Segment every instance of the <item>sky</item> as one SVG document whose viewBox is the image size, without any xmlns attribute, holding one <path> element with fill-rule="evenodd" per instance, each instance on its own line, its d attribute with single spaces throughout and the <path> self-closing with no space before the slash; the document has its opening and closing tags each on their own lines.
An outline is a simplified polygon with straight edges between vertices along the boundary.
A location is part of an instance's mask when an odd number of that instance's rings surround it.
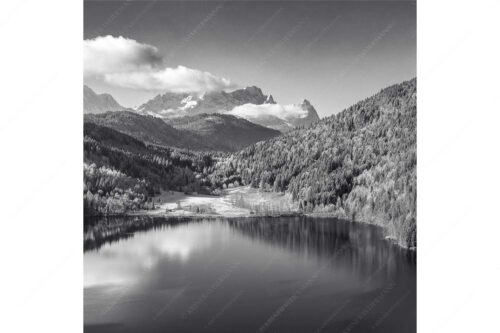
<svg viewBox="0 0 500 333">
<path fill-rule="evenodd" d="M 307 98 L 322 117 L 337 113 L 357 102 L 376 93 L 382 88 L 416 77 L 416 3 L 409 1 L 225 1 L 94 1 L 84 2 L 84 82 L 98 93 L 111 93 L 120 104 L 129 107 L 138 106 L 159 93 L 170 91 L 233 90 L 239 87 L 257 86 L 281 104 L 299 103 Z"/>
</svg>

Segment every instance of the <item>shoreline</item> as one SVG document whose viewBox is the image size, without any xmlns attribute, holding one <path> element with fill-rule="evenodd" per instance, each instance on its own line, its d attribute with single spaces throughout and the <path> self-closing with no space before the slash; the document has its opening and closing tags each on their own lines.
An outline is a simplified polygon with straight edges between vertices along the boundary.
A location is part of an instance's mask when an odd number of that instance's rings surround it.
<svg viewBox="0 0 500 333">
<path fill-rule="evenodd" d="M 269 192 L 262 192 L 247 185 L 229 189 L 223 190 L 220 196 L 199 194 L 185 194 L 181 192 L 169 191 L 164 191 L 152 199 L 157 208 L 150 210 L 139 210 L 126 213 L 122 215 L 129 216 L 133 216 L 142 215 L 164 217 L 225 217 L 229 218 L 234 217 L 267 217 L 290 216 L 300 216 L 305 214 L 298 211 L 298 206 L 291 199 L 289 195 L 283 193 Z"/>
<path fill-rule="evenodd" d="M 164 191 L 152 199 L 157 207 L 151 210 L 140 210 L 122 213 L 96 216 L 86 216 L 89 218 L 138 217 L 142 216 L 178 219 L 229 218 L 250 218 L 267 217 L 271 218 L 288 217 L 335 218 L 340 220 L 377 226 L 385 230 L 384 226 L 374 223 L 363 221 L 352 221 L 339 217 L 334 214 L 320 213 L 303 213 L 299 211 L 297 206 L 286 193 L 262 192 L 247 185 L 224 190 L 220 196 L 199 194 L 188 194 L 172 191 Z M 386 240 L 404 249 L 416 251 L 416 247 L 406 247 L 395 238 L 385 235 Z"/>
</svg>

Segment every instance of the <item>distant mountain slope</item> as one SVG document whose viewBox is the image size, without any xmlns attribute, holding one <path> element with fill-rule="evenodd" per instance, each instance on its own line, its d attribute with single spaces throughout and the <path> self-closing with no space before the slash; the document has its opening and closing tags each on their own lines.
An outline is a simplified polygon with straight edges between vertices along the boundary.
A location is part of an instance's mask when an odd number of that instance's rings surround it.
<svg viewBox="0 0 500 333">
<path fill-rule="evenodd" d="M 108 112 L 100 114 L 85 114 L 85 121 L 94 123 L 98 125 L 108 127 L 131 136 L 144 142 L 166 146 L 197 150 L 236 151 L 256 142 L 268 139 L 281 134 L 280 132 L 261 126 L 233 116 L 215 114 L 209 115 L 205 114 L 194 116 L 174 119 L 170 120 L 170 124 L 156 117 L 142 115 L 132 112 L 125 111 L 121 112 Z"/>
<path fill-rule="evenodd" d="M 241 176 L 244 183 L 264 189 L 290 192 L 304 212 L 326 214 L 348 219 L 373 223 L 384 226 L 388 236 L 397 240 L 400 245 L 411 247 L 416 246 L 416 78 L 389 87 L 333 116 L 320 120 L 308 128 L 293 130 L 281 136 L 251 146 L 218 163 L 211 179 L 212 183 L 220 184 L 230 177 Z"/>
<path fill-rule="evenodd" d="M 162 120 L 151 116 L 145 116 L 137 114 L 133 112 L 125 111 L 120 112 L 108 112 L 100 114 L 89 114 L 85 115 L 85 121 L 92 122 L 98 125 L 108 127 L 128 135 L 145 142 L 155 144 L 174 147 L 198 150 L 208 150 L 212 149 L 211 145 L 203 142 L 199 137 L 190 135 L 173 127 Z"/>
<path fill-rule="evenodd" d="M 85 85 L 84 86 L 84 113 L 100 113 L 108 111 L 119 111 L 126 110 L 126 108 L 117 103 L 115 99 L 109 94 L 96 94 L 92 89 Z"/>
<path fill-rule="evenodd" d="M 261 89 L 255 86 L 252 86 L 230 92 L 211 92 L 199 96 L 186 93 L 167 93 L 159 95 L 140 106 L 136 111 L 141 114 L 155 116 L 164 119 L 170 119 L 190 115 L 190 116 L 205 113 L 209 114 L 214 113 L 229 114 L 246 119 L 254 123 L 267 127 L 282 131 L 287 131 L 297 126 L 306 126 L 320 119 L 319 118 L 313 106 L 305 99 L 303 103 L 295 105 L 280 105 L 276 103 L 272 95 L 264 95 Z"/>
<path fill-rule="evenodd" d="M 281 132 L 271 129 L 231 115 L 217 114 L 201 114 L 199 115 L 171 119 L 166 121 L 174 127 L 180 130 L 191 133 L 191 135 L 196 135 L 202 138 L 204 142 L 209 142 L 212 146 L 224 151 L 237 151 L 254 143 L 272 138 L 281 134 Z"/>
<path fill-rule="evenodd" d="M 101 126 L 93 122 L 85 121 L 84 124 L 84 137 L 86 136 L 93 139 L 98 141 L 103 144 L 109 145 L 117 148 L 135 152 L 139 152 L 145 149 L 146 145 L 141 141 L 130 136 L 105 126 Z"/>
</svg>

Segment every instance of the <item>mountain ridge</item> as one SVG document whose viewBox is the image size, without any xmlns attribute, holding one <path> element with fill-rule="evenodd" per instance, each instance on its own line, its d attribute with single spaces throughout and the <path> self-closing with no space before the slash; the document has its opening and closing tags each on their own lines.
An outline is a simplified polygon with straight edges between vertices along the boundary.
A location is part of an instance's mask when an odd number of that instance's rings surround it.
<svg viewBox="0 0 500 333">
<path fill-rule="evenodd" d="M 166 110 L 179 111 L 185 111 L 189 110 L 189 115 L 194 115 L 202 113 L 219 113 L 230 110 L 236 106 L 248 103 L 257 104 L 262 104 L 267 100 L 268 96 L 264 95 L 261 89 L 255 86 L 250 86 L 245 88 L 235 90 L 231 92 L 220 91 L 204 93 L 200 95 L 185 93 L 178 93 L 166 92 L 158 95 L 138 107 L 137 111 L 141 113 L 152 112 L 157 113 L 159 116 L 168 114 Z"/>
<path fill-rule="evenodd" d="M 83 90 L 84 102 L 84 113 L 100 113 L 108 111 L 122 111 L 127 109 L 119 104 L 113 97 L 113 96 L 107 93 L 98 94 L 94 92 L 91 88 L 84 84 Z"/>
<path fill-rule="evenodd" d="M 266 140 L 276 136 L 281 135 L 280 131 L 274 130 L 249 121 L 245 119 L 226 114 L 221 114 L 217 113 L 207 114 L 203 113 L 198 115 L 188 116 L 166 120 L 165 121 L 176 129 L 183 130 L 196 135 L 203 137 L 204 142 L 209 142 L 213 145 L 224 148 L 224 151 L 236 151 L 248 146 L 259 141 Z"/>
<path fill-rule="evenodd" d="M 98 114 L 86 114 L 84 118 L 85 122 L 90 122 L 116 130 L 147 143 L 180 148 L 205 151 L 211 150 L 231 152 L 236 151 L 256 142 L 271 138 L 281 134 L 279 131 L 273 130 L 230 115 L 212 114 L 203 114 L 173 119 L 169 123 L 159 118 L 128 111 L 121 111 L 117 112 L 109 112 Z"/>
<path fill-rule="evenodd" d="M 206 93 L 199 96 L 187 93 L 175 93 L 167 92 L 163 94 L 159 94 L 137 108 L 136 111 L 141 114 L 145 114 L 159 117 L 163 119 L 169 119 L 178 117 L 195 115 L 203 113 L 212 114 L 210 113 L 231 114 L 243 118 L 260 125 L 281 131 L 287 131 L 297 126 L 306 126 L 320 119 L 315 109 L 310 103 L 306 104 L 299 104 L 282 106 L 277 104 L 275 100 L 271 94 L 265 95 L 259 87 L 255 86 L 248 87 L 228 92 L 223 91 Z M 235 112 L 236 109 L 244 106 L 247 108 L 258 110 L 252 114 L 247 112 L 239 113 Z M 287 116 L 284 116 L 288 110 L 296 108 L 295 113 L 300 112 L 304 114 L 304 117 L 291 113 Z"/>
</svg>

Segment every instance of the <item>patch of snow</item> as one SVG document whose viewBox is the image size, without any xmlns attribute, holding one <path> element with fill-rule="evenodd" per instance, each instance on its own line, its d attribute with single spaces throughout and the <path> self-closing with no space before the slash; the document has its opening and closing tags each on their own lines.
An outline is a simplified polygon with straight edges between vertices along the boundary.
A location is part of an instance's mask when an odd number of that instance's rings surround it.
<svg viewBox="0 0 500 333">
<path fill-rule="evenodd" d="M 146 114 L 157 118 L 163 118 L 162 116 L 152 111 L 146 111 Z"/>
<path fill-rule="evenodd" d="M 185 110 L 194 108 L 198 103 L 196 100 L 192 100 L 192 96 L 191 95 L 185 98 L 181 101 L 181 104 L 185 104 L 183 106 L 179 107 L 179 110 Z"/>
<path fill-rule="evenodd" d="M 174 113 L 176 110 L 169 108 L 171 109 L 160 110 L 159 113 L 162 114 L 166 115 L 172 113 Z"/>
</svg>

